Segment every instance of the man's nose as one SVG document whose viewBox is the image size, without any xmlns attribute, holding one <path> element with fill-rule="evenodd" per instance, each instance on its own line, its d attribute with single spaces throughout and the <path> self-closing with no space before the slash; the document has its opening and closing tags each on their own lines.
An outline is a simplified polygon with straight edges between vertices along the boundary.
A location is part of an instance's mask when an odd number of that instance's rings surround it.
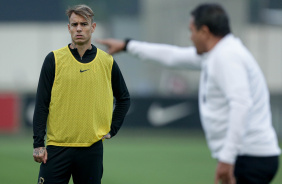
<svg viewBox="0 0 282 184">
<path fill-rule="evenodd" d="M 77 26 L 77 30 L 78 32 L 82 31 L 82 26 L 80 25 Z"/>
</svg>

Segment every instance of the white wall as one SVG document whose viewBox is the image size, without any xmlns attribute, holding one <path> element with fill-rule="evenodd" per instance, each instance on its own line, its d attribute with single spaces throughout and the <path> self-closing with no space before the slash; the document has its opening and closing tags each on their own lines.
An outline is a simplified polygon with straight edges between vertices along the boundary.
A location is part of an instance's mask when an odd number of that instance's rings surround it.
<svg viewBox="0 0 282 184">
<path fill-rule="evenodd" d="M 36 22 L 14 23 L 6 23 L 2 22 L 0 25 L 1 54 L 0 55 L 0 91 L 6 90 L 27 91 L 35 91 L 37 86 L 40 70 L 45 56 L 51 51 L 64 46 L 70 42 L 70 36 L 67 29 L 67 22 L 45 23 Z M 176 0 L 172 1 L 156 0 L 142 0 L 140 5 L 141 7 L 141 13 L 139 17 L 120 17 L 116 16 L 107 22 L 98 22 L 95 33 L 93 35 L 93 39 L 110 37 L 121 38 L 129 37 L 152 42 L 158 42 L 186 46 L 192 45 L 189 36 L 188 24 L 191 10 L 198 4 L 205 1 L 201 0 Z M 280 72 L 282 65 L 282 28 L 271 26 L 257 26 L 247 24 L 247 2 L 244 0 L 233 1 L 229 0 L 213 0 L 221 3 L 226 9 L 230 17 L 232 30 L 235 35 L 239 36 L 256 58 L 264 73 L 269 87 L 272 93 L 282 93 L 282 72 Z M 128 86 L 133 95 L 140 93 L 166 94 L 167 86 L 169 86 L 167 78 L 175 79 L 187 84 L 187 94 L 196 93 L 198 89 L 199 73 L 194 71 L 188 71 L 184 70 L 178 71 L 147 62 L 141 62 L 124 54 L 114 56 L 122 70 Z"/>
<path fill-rule="evenodd" d="M 3 91 L 9 90 L 24 91 L 32 91 L 36 90 L 40 72 L 43 61 L 47 54 L 52 51 L 60 48 L 68 44 L 71 41 L 66 22 L 58 23 L 49 23 L 27 22 L 25 23 L 15 23 L 11 24 L 3 23 L 0 24 L 0 38 L 1 42 L 0 47 L 1 52 L 0 57 L 0 90 Z M 103 34 L 103 26 L 98 25 L 94 34 L 94 38 Z"/>
<path fill-rule="evenodd" d="M 252 53 L 257 60 L 264 74 L 271 93 L 282 93 L 282 43 L 282 27 L 280 26 L 252 25 L 248 23 L 248 1 L 242 0 L 233 1 L 229 0 L 176 0 L 172 1 L 154 0 L 144 0 L 142 4 L 142 9 L 141 20 L 143 27 L 145 37 L 143 38 L 147 41 L 152 42 L 158 42 L 183 46 L 188 46 L 192 45 L 189 36 L 188 24 L 189 22 L 190 13 L 199 3 L 208 2 L 218 2 L 225 8 L 229 16 L 232 32 L 235 36 L 240 37 L 242 41 Z M 188 71 L 179 71 L 180 74 L 186 77 L 186 82 L 191 86 L 190 90 L 194 91 L 197 90 L 197 85 L 199 78 L 199 73 Z M 154 73 L 161 75 L 161 73 L 168 73 L 168 69 L 157 67 L 150 69 L 153 71 L 159 71 Z M 169 72 L 173 73 L 174 71 Z"/>
<path fill-rule="evenodd" d="M 281 73 L 282 67 L 282 28 L 278 26 L 262 26 L 250 25 L 245 27 L 245 32 L 244 41 L 246 45 L 251 51 L 258 62 L 264 74 L 268 84 L 269 88 L 272 93 L 282 93 L 282 71 Z"/>
</svg>

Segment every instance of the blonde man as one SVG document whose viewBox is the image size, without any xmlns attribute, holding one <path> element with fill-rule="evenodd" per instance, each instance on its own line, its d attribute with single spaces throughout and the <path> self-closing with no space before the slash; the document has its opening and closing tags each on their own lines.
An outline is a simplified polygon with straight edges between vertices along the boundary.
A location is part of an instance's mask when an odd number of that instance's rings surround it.
<svg viewBox="0 0 282 184">
<path fill-rule="evenodd" d="M 34 139 L 34 149 L 33 156 L 35 161 L 41 163 L 38 182 L 46 184 L 53 183 L 67 184 L 72 175 L 74 183 L 81 184 L 89 183 L 100 184 L 103 172 L 103 139 L 109 139 L 116 135 L 121 126 L 130 105 L 130 97 L 124 79 L 118 66 L 112 56 L 95 47 L 91 42 L 92 33 L 95 31 L 96 24 L 93 20 L 94 14 L 90 7 L 83 5 L 77 5 L 67 10 L 67 14 L 69 18 L 68 30 L 71 36 L 71 43 L 64 47 L 49 53 L 46 57 L 41 70 L 36 99 L 36 104 L 33 123 Z M 44 143 L 45 129 L 47 129 L 47 134 L 46 149 Z M 114 97 L 116 100 L 115 108 L 113 112 L 113 103 Z"/>
</svg>

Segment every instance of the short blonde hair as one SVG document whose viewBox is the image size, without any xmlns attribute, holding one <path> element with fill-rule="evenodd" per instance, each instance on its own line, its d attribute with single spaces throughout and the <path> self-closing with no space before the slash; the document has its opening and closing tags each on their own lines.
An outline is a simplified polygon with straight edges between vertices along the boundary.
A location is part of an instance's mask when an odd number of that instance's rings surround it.
<svg viewBox="0 0 282 184">
<path fill-rule="evenodd" d="M 89 19 L 89 17 L 92 24 L 94 20 L 94 18 L 93 20 L 94 14 L 92 10 L 89 6 L 82 4 L 81 5 L 77 5 L 69 8 L 66 10 L 66 14 L 70 19 L 70 15 L 71 17 L 72 13 L 74 13 L 83 17 L 88 21 Z"/>
</svg>

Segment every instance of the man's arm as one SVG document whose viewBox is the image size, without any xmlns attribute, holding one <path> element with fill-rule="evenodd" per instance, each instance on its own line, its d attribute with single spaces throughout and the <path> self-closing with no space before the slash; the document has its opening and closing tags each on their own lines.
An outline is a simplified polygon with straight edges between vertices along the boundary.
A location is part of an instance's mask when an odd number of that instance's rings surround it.
<svg viewBox="0 0 282 184">
<path fill-rule="evenodd" d="M 211 68 L 214 74 L 215 79 L 220 88 L 223 92 L 225 97 L 228 101 L 229 110 L 228 119 L 226 123 L 228 124 L 228 129 L 225 137 L 223 146 L 218 155 L 218 163 L 215 175 L 215 184 L 218 184 L 218 182 L 236 184 L 233 172 L 234 172 L 234 164 L 239 151 L 240 146 L 242 145 L 243 135 L 247 125 L 247 117 L 253 102 L 252 101 L 247 71 L 244 67 L 244 63 L 237 54 L 232 53 L 228 52 L 223 52 L 214 59 L 214 63 Z"/>
<path fill-rule="evenodd" d="M 201 69 L 201 56 L 198 55 L 194 47 L 181 47 L 165 44 L 152 43 L 144 42 L 133 40 L 125 40 L 125 41 L 114 39 L 106 39 L 104 40 L 98 40 L 98 42 L 107 46 L 109 54 L 114 54 L 122 51 L 126 51 L 131 54 L 143 60 L 149 60 L 157 62 L 169 67 L 185 67 L 191 69 Z"/>
<path fill-rule="evenodd" d="M 34 149 L 33 156 L 34 156 L 34 160 L 38 162 L 42 162 L 46 163 L 47 159 L 47 152 L 45 148 L 44 142 L 44 138 L 46 133 L 46 124 L 49 111 L 49 105 L 50 103 L 52 86 L 54 81 L 55 71 L 55 61 L 53 51 L 46 56 L 46 57 L 43 64 L 40 75 L 37 92 L 36 99 L 34 115 L 33 120 L 33 137 L 34 141 L 33 145 Z"/>
<path fill-rule="evenodd" d="M 228 101 L 229 111 L 227 123 L 228 127 L 223 147 L 219 153 L 218 157 L 219 161 L 226 162 L 224 163 L 234 164 L 237 155 L 240 147 L 242 143 L 242 138 L 248 122 L 248 116 L 250 109 L 253 104 L 252 98 L 250 90 L 249 77 L 246 69 L 242 60 L 235 54 L 226 52 L 222 52 L 215 60 L 216 61 L 213 66 L 214 75 L 219 87 L 223 92 L 225 97 Z"/>
<path fill-rule="evenodd" d="M 242 144 L 244 129 L 246 129 L 247 123 L 248 113 L 253 102 L 252 101 L 250 90 L 250 86 L 248 80 L 248 75 L 243 63 L 239 58 L 239 57 L 230 53 L 222 53 L 219 57 L 215 59 L 216 62 L 213 66 L 213 71 L 215 71 L 215 78 L 220 88 L 223 92 L 225 96 L 228 100 L 229 110 L 228 119 L 226 123 L 228 124 L 228 129 L 226 135 L 224 139 L 224 143 L 222 148 L 218 155 L 218 164 L 216 172 L 215 181 L 216 184 L 220 181 L 233 184 L 235 181 L 233 174 L 234 167 L 234 163 L 238 154 L 239 149 Z"/>
<path fill-rule="evenodd" d="M 103 137 L 105 138 L 109 138 L 115 136 L 119 130 L 122 125 L 127 112 L 130 106 L 130 96 L 125 82 L 121 72 L 116 62 L 114 61 L 112 69 L 112 86 L 113 94 L 115 98 L 116 102 L 115 104 L 115 108 L 113 112 L 112 122 L 111 126 L 110 137 Z"/>
</svg>

